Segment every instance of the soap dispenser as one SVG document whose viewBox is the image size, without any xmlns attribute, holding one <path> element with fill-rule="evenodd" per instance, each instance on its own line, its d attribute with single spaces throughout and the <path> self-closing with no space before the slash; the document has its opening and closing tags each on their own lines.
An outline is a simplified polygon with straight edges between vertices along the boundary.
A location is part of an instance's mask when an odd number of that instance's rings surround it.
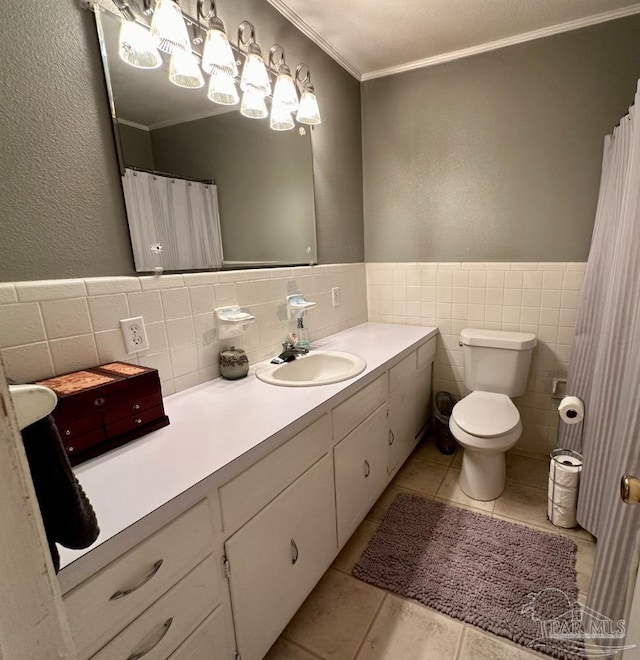
<svg viewBox="0 0 640 660">
<path fill-rule="evenodd" d="M 297 334 L 298 338 L 295 345 L 297 348 L 301 348 L 310 349 L 310 342 L 308 329 L 304 326 L 304 312 L 298 316 L 297 321 Z"/>
</svg>

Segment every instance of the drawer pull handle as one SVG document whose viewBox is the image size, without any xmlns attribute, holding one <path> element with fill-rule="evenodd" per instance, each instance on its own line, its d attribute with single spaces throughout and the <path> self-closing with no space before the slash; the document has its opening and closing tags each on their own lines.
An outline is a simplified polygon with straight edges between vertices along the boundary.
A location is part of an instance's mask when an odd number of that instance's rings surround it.
<svg viewBox="0 0 640 660">
<path fill-rule="evenodd" d="M 291 562 L 293 566 L 297 563 L 299 556 L 299 551 L 296 543 L 294 539 L 291 539 L 291 543 L 292 557 Z"/>
<path fill-rule="evenodd" d="M 389 430 L 389 446 L 392 446 L 394 443 L 395 439 L 394 432 L 391 430 Z"/>
<path fill-rule="evenodd" d="M 110 597 L 110 601 L 117 600 L 127 596 L 141 588 L 143 586 L 154 577 L 159 570 L 163 563 L 163 558 L 154 563 L 150 572 L 137 583 L 133 586 L 124 590 L 117 591 Z"/>
<path fill-rule="evenodd" d="M 137 403 L 133 405 L 133 409 L 135 410 L 139 410 L 140 408 L 140 404 L 137 404 Z"/>
<path fill-rule="evenodd" d="M 127 660 L 139 660 L 152 651 L 164 638 L 168 632 L 173 622 L 173 616 L 164 623 L 161 631 L 159 636 L 156 641 L 151 644 L 141 651 L 135 652 L 128 656 Z"/>
<path fill-rule="evenodd" d="M 142 423 L 142 419 L 140 418 L 135 418 L 135 420 L 134 420 L 136 424 L 140 424 Z"/>
<path fill-rule="evenodd" d="M 371 471 L 369 462 L 366 459 L 364 462 L 365 470 L 364 474 L 365 478 L 369 478 L 367 477 L 369 476 Z"/>
<path fill-rule="evenodd" d="M 67 448 L 67 452 L 71 453 L 75 450 L 74 446 L 68 446 Z"/>
<path fill-rule="evenodd" d="M 70 436 L 71 434 L 71 430 L 67 429 L 64 432 L 65 436 Z"/>
</svg>

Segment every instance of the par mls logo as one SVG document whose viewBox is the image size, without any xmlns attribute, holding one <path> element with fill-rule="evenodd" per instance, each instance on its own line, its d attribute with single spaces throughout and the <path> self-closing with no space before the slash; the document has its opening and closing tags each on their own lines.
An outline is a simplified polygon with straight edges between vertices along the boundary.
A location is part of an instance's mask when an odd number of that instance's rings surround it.
<svg viewBox="0 0 640 660">
<path fill-rule="evenodd" d="M 576 601 L 571 602 L 566 593 L 560 589 L 549 588 L 528 594 L 527 601 L 520 610 L 520 614 L 529 615 L 533 621 L 538 623 L 540 636 L 528 645 L 541 650 L 550 648 L 561 642 L 564 649 L 573 651 L 582 658 L 586 652 L 592 657 L 607 657 L 624 650 L 634 649 L 636 645 L 624 645 L 626 630 L 625 620 L 612 620 Z"/>
</svg>

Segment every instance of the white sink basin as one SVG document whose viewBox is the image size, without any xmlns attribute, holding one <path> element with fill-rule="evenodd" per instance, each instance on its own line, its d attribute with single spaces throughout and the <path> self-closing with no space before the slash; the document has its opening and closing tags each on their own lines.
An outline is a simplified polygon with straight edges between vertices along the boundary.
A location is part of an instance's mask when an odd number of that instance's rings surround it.
<svg viewBox="0 0 640 660">
<path fill-rule="evenodd" d="M 296 358 L 295 360 L 287 363 L 276 365 L 269 364 L 256 370 L 256 375 L 260 380 L 275 385 L 295 387 L 304 387 L 322 385 L 340 382 L 354 377 L 363 372 L 366 367 L 366 362 L 360 357 L 350 353 L 331 351 L 312 351 L 310 354 Z"/>
</svg>

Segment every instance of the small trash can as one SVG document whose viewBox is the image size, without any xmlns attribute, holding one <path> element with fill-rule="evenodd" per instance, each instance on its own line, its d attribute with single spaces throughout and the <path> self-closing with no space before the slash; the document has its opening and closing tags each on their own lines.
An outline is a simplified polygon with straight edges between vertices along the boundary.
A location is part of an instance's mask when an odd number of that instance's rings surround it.
<svg viewBox="0 0 640 660">
<path fill-rule="evenodd" d="M 452 394 L 448 392 L 442 391 L 434 394 L 435 438 L 436 446 L 441 453 L 448 455 L 455 453 L 457 444 L 449 428 L 449 420 L 454 406 L 458 399 Z"/>
</svg>

